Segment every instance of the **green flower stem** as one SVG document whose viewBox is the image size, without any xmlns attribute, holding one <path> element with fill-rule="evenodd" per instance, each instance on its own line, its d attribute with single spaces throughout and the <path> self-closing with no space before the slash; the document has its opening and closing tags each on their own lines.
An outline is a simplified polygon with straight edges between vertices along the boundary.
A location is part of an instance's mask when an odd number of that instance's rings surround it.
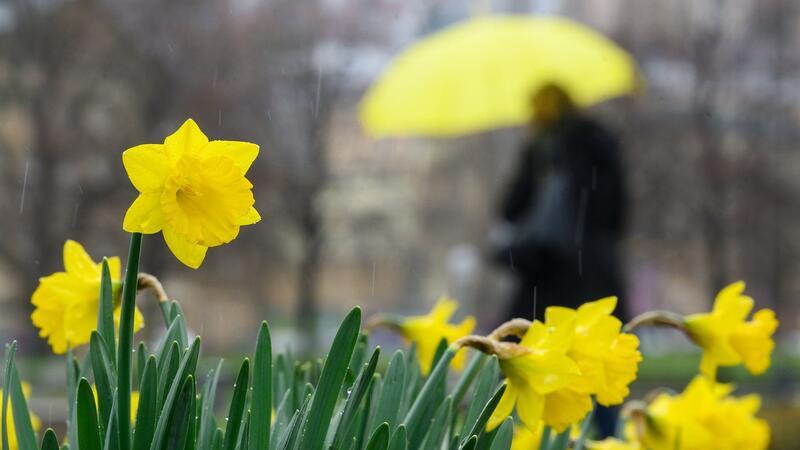
<svg viewBox="0 0 800 450">
<path fill-rule="evenodd" d="M 131 238 L 122 294 L 122 306 L 119 333 L 119 346 L 117 354 L 118 359 L 117 368 L 118 377 L 117 386 L 117 423 L 119 438 L 119 450 L 130 450 L 131 442 L 130 411 L 132 375 L 131 370 L 131 363 L 133 348 L 133 327 L 136 295 L 138 288 L 138 272 L 142 237 L 141 233 L 132 233 Z"/>
</svg>

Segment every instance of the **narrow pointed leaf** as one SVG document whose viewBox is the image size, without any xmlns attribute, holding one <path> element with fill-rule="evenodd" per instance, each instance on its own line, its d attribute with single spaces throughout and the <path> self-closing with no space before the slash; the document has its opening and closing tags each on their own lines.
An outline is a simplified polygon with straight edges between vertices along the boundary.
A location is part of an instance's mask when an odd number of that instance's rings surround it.
<svg viewBox="0 0 800 450">
<path fill-rule="evenodd" d="M 491 446 L 491 450 L 510 450 L 513 438 L 513 419 L 509 417 L 505 419 L 499 428 L 498 428 Z"/>
<path fill-rule="evenodd" d="M 158 381 L 156 371 L 157 362 L 155 357 L 151 355 L 145 364 L 142 376 L 139 383 L 140 397 L 135 422 L 135 427 L 133 439 L 133 450 L 148 450 L 150 447 L 158 414 L 157 404 L 158 388 Z"/>
<path fill-rule="evenodd" d="M 41 450 L 59 450 L 59 445 L 57 437 L 55 433 L 52 428 L 48 428 L 45 432 L 42 441 Z"/>
<path fill-rule="evenodd" d="M 400 425 L 397 429 L 392 436 L 389 446 L 389 450 L 405 450 L 408 448 L 407 443 L 407 436 L 406 429 L 404 425 Z"/>
<path fill-rule="evenodd" d="M 368 363 L 362 368 L 357 377 L 345 404 L 337 430 L 332 443 L 333 448 L 340 448 L 350 434 L 353 424 L 353 420 L 371 384 L 372 378 L 375 371 L 380 353 L 380 347 L 376 347 Z"/>
<path fill-rule="evenodd" d="M 93 393 L 89 381 L 82 377 L 79 383 L 77 398 L 77 415 L 78 443 L 80 450 L 102 450 L 102 442 L 100 436 L 100 431 L 96 407 Z"/>
<path fill-rule="evenodd" d="M 384 422 L 379 426 L 375 430 L 367 443 L 366 450 L 387 450 L 389 443 L 390 434 L 389 431 L 389 424 Z"/>
<path fill-rule="evenodd" d="M 151 450 L 157 450 L 162 449 L 169 430 L 169 421 L 172 415 L 179 392 L 183 389 L 183 385 L 190 375 L 193 376 L 196 367 L 200 349 L 200 338 L 196 338 L 189 349 L 184 355 L 174 381 L 171 386 L 163 406 L 159 411 L 159 417 L 156 424 Z"/>
<path fill-rule="evenodd" d="M 116 351 L 115 347 L 116 341 L 113 313 L 114 309 L 113 294 L 113 287 L 108 264 L 108 259 L 104 257 L 102 261 L 101 278 L 99 298 L 98 316 L 97 331 L 103 339 L 109 357 L 114 360 L 116 356 Z"/>
<path fill-rule="evenodd" d="M 32 424 L 29 410 L 20 379 L 14 364 L 12 370 L 11 388 L 10 397 L 11 397 L 12 415 L 14 421 L 18 447 L 19 450 L 37 450 L 37 439 Z"/>
<path fill-rule="evenodd" d="M 229 410 L 223 450 L 235 450 L 241 427 L 244 414 L 246 399 L 249 386 L 249 359 L 245 358 L 241 366 L 236 382 Z"/>
<path fill-rule="evenodd" d="M 90 340 L 90 356 L 97 394 L 97 404 L 100 415 L 101 433 L 101 438 L 105 439 L 106 429 L 114 402 L 114 395 L 116 388 L 116 375 L 108 351 L 108 347 L 103 338 L 97 331 L 93 331 Z"/>
<path fill-rule="evenodd" d="M 268 450 L 270 439 L 270 430 L 272 411 L 272 348 L 270 332 L 267 322 L 262 322 L 258 335 L 253 363 L 252 399 L 248 446 L 252 450 Z"/>
<path fill-rule="evenodd" d="M 201 408 L 200 428 L 198 438 L 198 448 L 201 450 L 212 450 L 212 446 L 216 429 L 216 421 L 214 417 L 214 410 L 215 400 L 218 382 L 223 361 L 220 360 L 215 369 L 208 374 L 204 387 Z"/>
<path fill-rule="evenodd" d="M 399 406 L 402 401 L 405 384 L 406 370 L 405 362 L 401 351 L 396 351 L 389 364 L 380 394 L 377 403 L 377 408 L 375 414 L 375 423 L 381 423 L 385 422 L 389 424 L 390 430 L 394 428 L 398 420 L 398 416 Z"/>
<path fill-rule="evenodd" d="M 361 318 L 361 308 L 354 308 L 343 321 L 334 339 L 322 370 L 317 389 L 314 394 L 308 416 L 304 421 L 300 447 L 304 450 L 322 450 L 326 436 L 336 402 L 341 391 L 351 356 L 359 334 Z"/>
<path fill-rule="evenodd" d="M 188 438 L 188 431 L 190 424 L 194 419 L 195 385 L 193 376 L 190 373 L 185 380 L 178 396 L 174 403 L 174 408 L 171 415 L 164 444 L 159 450 L 179 450 L 184 449 Z"/>
</svg>

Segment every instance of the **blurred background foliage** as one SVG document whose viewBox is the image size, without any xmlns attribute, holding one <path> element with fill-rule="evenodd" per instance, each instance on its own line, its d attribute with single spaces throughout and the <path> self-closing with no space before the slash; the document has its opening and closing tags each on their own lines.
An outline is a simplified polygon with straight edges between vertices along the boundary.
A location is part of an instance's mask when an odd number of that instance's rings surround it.
<svg viewBox="0 0 800 450">
<path fill-rule="evenodd" d="M 443 292 L 460 299 L 485 329 L 496 324 L 504 310 L 510 282 L 488 262 L 486 236 L 525 132 L 514 128 L 449 140 L 404 139 L 375 141 L 364 134 L 356 118 L 358 99 L 396 53 L 416 39 L 463 18 L 486 11 L 564 14 L 599 29 L 634 54 L 647 81 L 645 93 L 595 107 L 593 112 L 622 135 L 632 208 L 626 243 L 628 298 L 634 312 L 660 308 L 687 313 L 708 309 L 716 291 L 730 281 L 744 279 L 758 306 L 774 308 L 781 320 L 779 364 L 755 389 L 770 393 L 772 423 L 790 421 L 797 398 L 797 338 L 800 267 L 800 107 L 800 4 L 793 0 L 507 0 L 488 3 L 441 0 L 1 0 L 0 9 L 0 335 L 20 337 L 22 355 L 42 354 L 46 348 L 29 322 L 30 296 L 39 276 L 59 270 L 62 243 L 75 238 L 93 255 L 122 255 L 127 246 L 120 222 L 134 193 L 121 166 L 120 152 L 137 143 L 158 141 L 192 116 L 212 139 L 236 139 L 260 143 L 262 153 L 250 172 L 263 222 L 245 230 L 233 244 L 214 250 L 200 271 L 187 272 L 154 237 L 145 240 L 143 271 L 157 274 L 186 311 L 189 323 L 203 335 L 207 354 L 239 353 L 248 348 L 263 317 L 271 320 L 277 344 L 305 351 L 326 346 L 343 312 L 359 303 L 367 312 L 422 312 Z M 652 356 L 642 369 L 644 380 L 674 377 L 679 388 L 697 367 L 682 337 L 660 332 L 643 337 L 645 355 Z M 143 305 L 150 323 L 158 324 L 157 307 L 149 301 Z M 143 336 L 156 339 L 161 327 L 153 326 Z"/>
</svg>

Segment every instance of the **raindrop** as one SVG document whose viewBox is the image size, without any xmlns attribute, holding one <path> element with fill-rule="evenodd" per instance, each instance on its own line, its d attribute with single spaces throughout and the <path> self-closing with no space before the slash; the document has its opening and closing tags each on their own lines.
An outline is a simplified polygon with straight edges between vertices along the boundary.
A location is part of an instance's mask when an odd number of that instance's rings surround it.
<svg viewBox="0 0 800 450">
<path fill-rule="evenodd" d="M 21 193 L 20 206 L 19 212 L 22 214 L 24 207 L 25 195 L 27 186 L 27 182 L 29 169 L 29 161 L 26 161 L 24 175 L 23 180 L 23 184 Z"/>
</svg>

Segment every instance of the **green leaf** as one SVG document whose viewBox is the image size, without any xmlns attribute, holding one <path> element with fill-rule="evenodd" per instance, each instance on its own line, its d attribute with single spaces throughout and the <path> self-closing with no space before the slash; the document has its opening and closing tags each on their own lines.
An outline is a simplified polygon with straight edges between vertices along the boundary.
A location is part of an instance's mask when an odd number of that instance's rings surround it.
<svg viewBox="0 0 800 450">
<path fill-rule="evenodd" d="M 149 356 L 148 348 L 144 342 L 140 342 L 138 348 L 136 352 L 137 356 L 137 379 L 140 384 L 142 379 L 145 368 Z"/>
<path fill-rule="evenodd" d="M 269 449 L 274 450 L 278 444 L 279 432 L 286 429 L 291 418 L 289 414 L 289 407 L 290 399 L 293 394 L 288 391 L 284 393 L 283 397 L 276 410 L 275 420 L 272 426 L 271 434 L 270 438 Z"/>
<path fill-rule="evenodd" d="M 111 407 L 109 418 L 105 425 L 105 435 L 102 434 L 103 428 L 101 428 L 101 439 L 104 441 L 103 450 L 118 450 L 119 443 L 118 438 L 116 414 L 116 402 L 114 401 Z M 100 422 L 101 427 L 104 425 Z"/>
<path fill-rule="evenodd" d="M 104 257 L 102 263 L 98 313 L 97 331 L 103 339 L 108 354 L 113 361 L 116 357 L 115 348 L 116 340 L 113 313 L 114 309 L 113 292 L 113 287 L 108 264 L 108 259 Z"/>
<path fill-rule="evenodd" d="M 249 386 L 249 359 L 245 358 L 242 364 L 235 384 L 232 398 L 229 410 L 224 443 L 223 450 L 235 450 L 244 414 L 246 399 Z"/>
<path fill-rule="evenodd" d="M 27 403 L 17 370 L 15 364 L 12 372 L 11 397 L 12 411 L 19 450 L 37 450 L 37 439 L 33 428 Z"/>
<path fill-rule="evenodd" d="M 139 382 L 140 398 L 136 415 L 135 427 L 133 439 L 133 450 L 148 450 L 151 444 L 158 413 L 157 404 L 158 406 L 158 380 L 156 370 L 157 361 L 155 357 L 151 355 L 144 365 L 143 373 Z"/>
<path fill-rule="evenodd" d="M 492 356 L 489 361 L 480 372 L 471 399 L 460 434 L 465 439 L 475 434 L 470 432 L 474 427 L 484 407 L 496 388 L 498 382 L 499 372 L 499 368 L 496 356 Z"/>
<path fill-rule="evenodd" d="M 204 387 L 201 407 L 200 428 L 198 438 L 198 448 L 201 450 L 212 450 L 215 432 L 217 428 L 214 413 L 215 400 L 218 383 L 223 361 L 221 359 L 214 370 L 210 371 L 206 378 Z"/>
<path fill-rule="evenodd" d="M 95 404 L 94 395 L 88 380 L 82 378 L 79 383 L 77 398 L 77 416 L 78 442 L 80 450 L 102 450 L 102 442 L 100 436 L 100 430 L 98 422 L 97 410 Z"/>
<path fill-rule="evenodd" d="M 471 438 L 467 440 L 465 444 L 460 448 L 463 450 L 475 450 L 478 444 L 478 437 L 476 436 L 472 436 Z M 504 449 L 507 450 L 509 449 Z"/>
<path fill-rule="evenodd" d="M 427 450 L 435 450 L 442 447 L 442 443 L 445 438 L 448 425 L 450 421 L 450 417 L 452 401 L 452 397 L 447 397 L 444 403 L 440 405 L 429 427 L 427 427 L 427 434 L 422 446 L 419 448 Z"/>
<path fill-rule="evenodd" d="M 2 420 L 0 428 L 2 436 L 2 450 L 10 450 L 8 432 L 5 426 L 8 422 L 10 405 L 9 402 L 9 398 L 11 387 L 11 382 L 14 365 L 14 357 L 16 350 L 16 340 L 10 344 L 6 345 L 4 367 L 4 382 L 2 394 L 2 416 L 0 420 Z"/>
<path fill-rule="evenodd" d="M 297 448 L 296 444 L 302 428 L 303 419 L 307 414 L 309 406 L 313 402 L 311 401 L 313 394 L 310 394 L 306 396 L 301 408 L 295 412 L 286 430 L 284 435 L 281 439 L 277 448 L 280 450 L 287 450 Z M 305 450 L 305 448 L 301 446 L 301 450 Z"/>
<path fill-rule="evenodd" d="M 166 353 L 166 356 L 163 362 L 158 365 L 159 372 L 158 409 L 162 408 L 167 395 L 168 395 L 170 387 L 174 384 L 176 375 L 179 367 L 181 355 L 177 341 L 173 341 Z"/>
<path fill-rule="evenodd" d="M 349 396 L 346 400 L 344 409 L 332 443 L 332 448 L 341 448 L 343 444 L 353 428 L 355 416 L 367 391 L 371 384 L 372 378 L 375 371 L 380 353 L 380 349 L 378 346 L 374 351 L 368 363 L 363 367 L 355 381 Z"/>
<path fill-rule="evenodd" d="M 433 356 L 430 367 L 434 367 L 438 363 L 439 359 L 443 356 L 448 347 L 447 339 L 441 338 L 439 341 Z"/>
<path fill-rule="evenodd" d="M 389 432 L 389 424 L 385 422 L 378 426 L 375 430 L 371 436 L 366 447 L 366 450 L 386 450 L 388 449 L 390 433 Z"/>
<path fill-rule="evenodd" d="M 59 445 L 57 437 L 55 433 L 52 428 L 48 428 L 45 432 L 43 437 L 41 446 L 41 450 L 59 450 Z"/>
<path fill-rule="evenodd" d="M 103 338 L 97 331 L 93 331 L 90 340 L 90 356 L 95 384 L 97 391 L 98 407 L 100 414 L 101 438 L 105 440 L 106 429 L 114 402 L 114 396 L 116 376 L 110 357 L 107 350 L 108 347 Z"/>
<path fill-rule="evenodd" d="M 219 428 L 215 431 L 214 437 L 212 443 L 212 450 L 222 450 L 222 448 L 224 437 L 223 430 Z"/>
<path fill-rule="evenodd" d="M 390 442 L 389 446 L 389 450 L 407 450 L 407 436 L 406 429 L 404 425 L 400 425 L 395 431 Z"/>
<path fill-rule="evenodd" d="M 491 450 L 510 450 L 513 438 L 513 418 L 507 417 L 497 430 L 491 445 Z"/>
<path fill-rule="evenodd" d="M 399 406 L 402 401 L 405 384 L 406 373 L 406 367 L 402 352 L 398 350 L 393 356 L 389 364 L 377 402 L 377 408 L 374 415 L 375 423 L 388 423 L 390 430 L 394 428 L 397 423 L 399 410 Z"/>
<path fill-rule="evenodd" d="M 189 374 L 184 381 L 179 394 L 175 402 L 167 430 L 166 440 L 160 450 L 180 450 L 185 448 L 189 435 L 190 422 L 194 422 L 195 400 L 195 385 L 193 376 Z"/>
<path fill-rule="evenodd" d="M 453 402 L 454 408 L 460 405 L 467 391 L 472 384 L 477 375 L 481 370 L 488 358 L 487 355 L 481 352 L 475 352 L 452 392 Z M 472 400 L 469 404 L 473 404 Z"/>
<path fill-rule="evenodd" d="M 186 379 L 191 375 L 193 376 L 196 367 L 200 349 L 200 338 L 198 337 L 194 341 L 188 351 L 184 355 L 177 373 L 171 386 L 163 406 L 160 410 L 160 415 L 156 424 L 151 450 L 157 450 L 165 448 L 164 444 L 168 430 L 169 421 L 173 414 L 172 413 L 175 407 L 175 403 L 179 394 L 179 389 L 183 389 L 183 385 Z"/>
<path fill-rule="evenodd" d="M 464 435 L 467 437 L 480 434 L 485 428 L 487 422 L 493 413 L 502 396 L 506 389 L 506 384 L 502 384 L 495 392 L 488 402 L 483 402 L 483 408 L 479 416 L 473 424 L 468 434 Z"/>
<path fill-rule="evenodd" d="M 446 376 L 448 372 L 448 368 L 457 350 L 452 347 L 447 350 L 434 367 L 432 371 L 405 417 L 403 423 L 410 432 L 409 442 L 409 446 L 414 448 L 421 442 L 424 435 L 424 428 L 421 423 L 424 415 L 434 408 L 438 397 L 437 393 L 442 389 L 442 385 L 446 380 Z"/>
<path fill-rule="evenodd" d="M 318 386 L 314 394 L 308 416 L 304 422 L 300 448 L 304 450 L 321 450 L 323 445 L 337 399 L 341 390 L 348 367 L 349 362 L 359 334 L 361 317 L 361 308 L 354 308 L 343 321 L 334 339 L 327 358 L 323 367 Z"/>
<path fill-rule="evenodd" d="M 76 408 L 78 383 L 81 376 L 81 371 L 79 365 L 73 356 L 72 350 L 68 348 L 66 355 L 67 359 L 67 387 L 68 409 L 67 432 L 68 442 L 72 448 L 78 449 L 77 432 L 77 416 Z"/>
<path fill-rule="evenodd" d="M 121 314 L 119 336 L 119 345 L 117 353 L 117 409 L 119 433 L 119 450 L 130 450 L 131 442 L 131 431 L 130 420 L 132 372 L 131 363 L 133 348 L 133 326 L 136 304 L 136 296 L 138 288 L 138 272 L 142 237 L 141 233 L 132 233 L 130 244 L 127 264 L 122 293 Z M 87 450 L 81 444 L 79 450 Z"/>
<path fill-rule="evenodd" d="M 248 447 L 253 450 L 261 450 L 268 449 L 270 438 L 270 430 L 272 410 L 272 352 L 270 330 L 265 320 L 261 325 L 256 342 L 256 347 L 254 355 L 252 391 L 251 418 L 251 424 L 249 428 L 249 438 Z"/>
</svg>

